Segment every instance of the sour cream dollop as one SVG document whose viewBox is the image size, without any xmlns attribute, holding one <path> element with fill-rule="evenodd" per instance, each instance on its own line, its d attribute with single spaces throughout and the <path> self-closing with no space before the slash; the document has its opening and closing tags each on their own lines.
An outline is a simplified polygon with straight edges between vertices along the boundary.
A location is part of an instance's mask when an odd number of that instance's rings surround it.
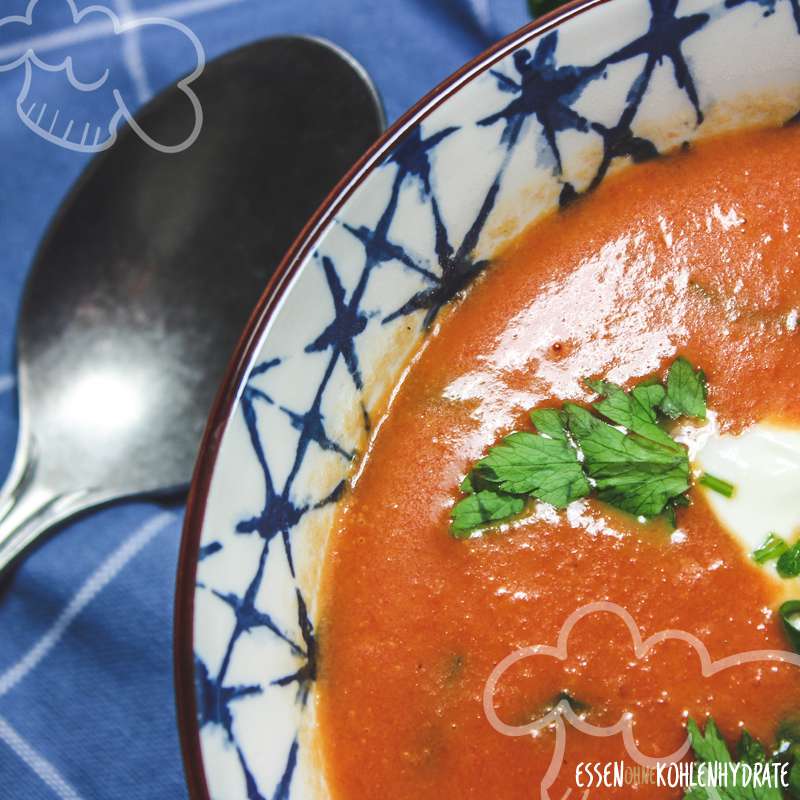
<svg viewBox="0 0 800 800">
<path fill-rule="evenodd" d="M 800 429 L 766 422 L 755 424 L 740 435 L 719 434 L 713 415 L 706 426 L 696 429 L 696 434 L 682 434 L 682 440 L 688 444 L 695 469 L 709 473 L 733 484 L 736 489 L 730 498 L 701 486 L 712 508 L 720 520 L 750 554 L 757 549 L 771 531 L 792 543 L 800 532 Z"/>
</svg>

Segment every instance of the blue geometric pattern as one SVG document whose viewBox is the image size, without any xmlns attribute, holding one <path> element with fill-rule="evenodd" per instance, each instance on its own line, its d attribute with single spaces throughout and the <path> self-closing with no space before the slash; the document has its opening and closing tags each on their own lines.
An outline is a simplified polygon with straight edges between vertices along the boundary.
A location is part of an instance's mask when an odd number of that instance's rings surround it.
<svg viewBox="0 0 800 800">
<path fill-rule="evenodd" d="M 200 583 L 199 591 L 211 592 L 232 611 L 234 621 L 219 668 L 212 671 L 198 658 L 197 668 L 200 725 L 221 727 L 236 748 L 249 800 L 288 800 L 303 747 L 297 733 L 277 748 L 288 755 L 274 785 L 257 785 L 253 763 L 244 756 L 235 722 L 235 709 L 277 686 L 293 692 L 299 712 L 307 705 L 317 672 L 318 648 L 309 599 L 297 574 L 296 531 L 309 514 L 337 503 L 347 490 L 347 473 L 360 447 L 341 437 L 341 426 L 325 409 L 329 394 L 346 392 L 337 376 L 342 365 L 365 422 L 362 446 L 372 425 L 366 397 L 371 367 L 365 367 L 363 342 L 386 335 L 392 326 L 412 324 L 422 337 L 433 325 L 441 309 L 458 297 L 490 263 L 483 241 L 519 164 L 540 170 L 554 185 L 555 206 L 562 206 L 595 189 L 622 158 L 635 163 L 659 156 L 658 144 L 643 133 L 640 119 L 657 77 L 662 76 L 659 92 L 670 92 L 669 100 L 688 104 L 693 132 L 702 129 L 712 94 L 688 53 L 700 35 L 754 3 L 764 9 L 763 17 L 781 24 L 777 6 L 785 4 L 800 31 L 797 0 L 722 0 L 701 12 L 682 13 L 678 0 L 649 0 L 649 17 L 642 31 L 630 22 L 631 39 L 590 63 L 571 63 L 561 57 L 562 43 L 570 36 L 569 24 L 519 46 L 459 91 L 473 101 L 448 112 L 448 101 L 411 127 L 358 191 L 369 196 L 370 203 L 345 205 L 330 233 L 323 235 L 303 270 L 328 299 L 307 313 L 316 319 L 330 306 L 331 313 L 297 352 L 266 358 L 253 368 L 241 393 L 237 415 L 246 427 L 252 455 L 263 479 L 263 503 L 234 524 L 237 534 L 262 538 L 257 569 L 241 593 L 222 592 Z M 296 667 L 258 685 L 227 680 L 229 670 L 240 640 L 257 629 L 263 629 L 285 646 Z M 286 365 L 308 356 L 320 367 L 320 374 L 306 407 L 290 406 L 274 398 L 282 385 L 271 377 Z M 291 630 L 258 604 L 271 588 L 265 582 L 271 558 L 284 558 L 291 577 L 292 597 L 284 595 L 279 606 L 293 608 Z M 458 141 L 481 141 L 474 145 L 478 167 L 464 162 L 462 170 L 476 170 L 469 197 L 448 197 L 448 181 Z M 340 478 L 333 487 L 316 498 L 305 483 L 307 462 L 313 466 L 322 454 L 339 458 Z M 297 436 L 284 477 L 275 480 L 275 464 L 288 456 L 286 450 L 271 449 L 265 430 L 273 429 L 280 414 Z M 576 136 L 586 145 L 594 142 L 596 154 L 590 173 L 580 184 L 568 176 L 568 162 L 575 160 Z M 404 277 L 407 294 L 383 291 L 377 309 L 374 298 L 368 299 L 373 282 L 389 273 Z M 207 530 L 202 552 L 206 561 L 225 553 L 218 531 Z M 593 89 L 616 88 L 613 121 L 609 121 L 609 100 L 587 100 Z M 587 15 L 616 14 L 625 20 L 625 7 L 615 3 L 597 7 Z M 262 346 L 262 354 L 277 346 L 268 334 Z M 771 33 L 762 23 L 763 48 Z M 664 70 L 670 75 L 669 89 L 664 89 Z M 375 210 L 370 222 L 364 207 Z"/>
<path fill-rule="evenodd" d="M 142 500 L 118 504 L 75 520 L 29 556 L 0 586 L 0 771 L 4 781 L 0 796 L 39 800 L 115 800 L 179 800 L 187 796 L 175 717 L 172 672 L 172 601 L 182 516 L 180 505 L 164 507 Z M 523 5 L 509 0 L 520 12 L 498 14 L 493 0 L 494 33 L 479 28 L 469 14 L 469 0 L 431 4 L 408 0 L 152 0 L 74 0 L 80 9 L 100 3 L 122 16 L 175 18 L 197 33 L 210 59 L 261 38 L 289 31 L 321 36 L 348 50 L 366 67 L 383 96 L 388 118 L 394 119 L 437 81 L 477 53 L 525 14 Z M 49 222 L 91 158 L 44 141 L 17 118 L 16 102 L 23 76 L 19 69 L 0 74 L 2 212 L 0 218 L 3 259 L 0 275 L 0 468 L 5 473 L 13 454 L 17 431 L 14 351 L 16 316 L 24 281 Z M 100 68 L 110 67 L 124 95 L 146 101 L 190 70 L 184 53 L 145 36 L 120 48 L 119 37 L 95 27 L 79 45 Z M 74 53 L 75 37 L 71 19 L 65 18 L 66 0 L 40 0 L 40 10 L 53 17 L 35 33 L 36 51 L 54 62 Z M 210 565 L 232 553 L 224 529 L 204 541 L 202 552 Z M 72 99 L 92 118 L 103 113 L 104 93 L 90 92 Z M 242 734 L 242 711 L 263 700 L 264 692 L 229 703 Z M 30 39 L 0 35 L 0 62 Z M 2 0 L 0 16 L 24 13 L 29 0 Z M 307 405 L 278 395 L 285 408 L 302 412 Z M 229 672 L 231 684 L 249 686 L 258 682 Z M 203 592 L 227 614 L 230 608 L 209 590 Z M 267 628 L 258 628 L 241 640 L 270 635 Z M 228 739 L 221 725 L 209 725 L 223 739 Z M 235 587 L 212 583 L 224 595 Z M 86 220 L 86 237 L 97 221 Z M 220 662 L 206 659 L 215 674 Z M 402 72 L 396 68 L 398 57 L 406 61 Z M 64 99 L 73 90 L 63 81 Z M 276 689 L 294 698 L 295 689 Z M 390 36 L 397 47 L 384 47 Z"/>
<path fill-rule="evenodd" d="M 725 4 L 726 8 L 732 8 L 747 3 L 754 3 L 762 7 L 764 17 L 772 16 L 776 11 L 776 7 L 782 0 L 726 0 Z M 793 18 L 798 31 L 800 32 L 800 0 L 786 0 L 789 4 L 791 8 Z"/>
</svg>

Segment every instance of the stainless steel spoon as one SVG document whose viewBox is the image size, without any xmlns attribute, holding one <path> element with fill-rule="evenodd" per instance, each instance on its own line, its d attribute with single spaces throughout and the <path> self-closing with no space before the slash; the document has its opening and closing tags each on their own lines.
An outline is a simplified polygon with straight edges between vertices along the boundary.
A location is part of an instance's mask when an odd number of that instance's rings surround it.
<svg viewBox="0 0 800 800">
<path fill-rule="evenodd" d="M 0 572 L 55 525 L 77 513 L 120 497 L 169 493 L 188 485 L 202 430 L 223 370 L 249 313 L 286 248 L 333 185 L 384 128 L 381 102 L 363 70 L 346 54 L 323 41 L 288 36 L 261 41 L 213 61 L 194 85 L 204 111 L 204 126 L 196 143 L 180 154 L 164 154 L 149 148 L 128 130 L 89 167 L 56 216 L 33 264 L 22 306 L 17 341 L 20 430 L 14 465 L 0 496 Z M 181 141 L 192 127 L 191 108 L 174 86 L 136 115 L 140 126 L 160 142 Z"/>
</svg>

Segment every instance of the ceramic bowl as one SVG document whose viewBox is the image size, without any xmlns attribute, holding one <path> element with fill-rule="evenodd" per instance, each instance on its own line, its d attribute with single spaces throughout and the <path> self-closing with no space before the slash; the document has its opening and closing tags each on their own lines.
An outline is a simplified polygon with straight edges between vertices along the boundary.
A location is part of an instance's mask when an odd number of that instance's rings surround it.
<svg viewBox="0 0 800 800">
<path fill-rule="evenodd" d="M 398 122 L 338 186 L 295 243 L 250 321 L 215 407 L 202 448 L 186 518 L 177 596 L 176 651 L 179 715 L 191 795 L 202 800 L 309 800 L 327 796 L 314 722 L 319 578 L 329 533 L 354 460 L 363 451 L 386 398 L 411 352 L 436 324 L 437 314 L 491 264 L 493 252 L 529 222 L 592 191 L 612 170 L 666 153 L 696 138 L 743 126 L 788 123 L 800 110 L 800 4 L 795 0 L 590 0 L 566 8 L 510 36 L 451 77 Z"/>
</svg>

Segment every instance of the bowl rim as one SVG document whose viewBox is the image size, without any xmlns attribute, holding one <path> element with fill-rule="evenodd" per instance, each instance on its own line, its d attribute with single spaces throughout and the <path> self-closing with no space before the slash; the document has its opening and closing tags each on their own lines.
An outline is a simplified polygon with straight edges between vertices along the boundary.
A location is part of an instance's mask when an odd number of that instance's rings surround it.
<svg viewBox="0 0 800 800">
<path fill-rule="evenodd" d="M 258 350 L 264 332 L 293 278 L 343 205 L 384 160 L 394 146 L 447 99 L 518 47 L 581 14 L 612 0 L 572 0 L 562 6 L 538 18 L 499 40 L 446 78 L 397 119 L 358 160 L 328 194 L 295 239 L 273 273 L 250 315 L 230 359 L 210 412 L 200 445 L 187 500 L 177 566 L 173 622 L 173 671 L 178 729 L 186 781 L 190 800 L 211 800 L 203 761 L 197 712 L 194 654 L 194 601 L 199 550 L 209 491 L 225 429 L 235 409 L 238 391 Z"/>
</svg>

